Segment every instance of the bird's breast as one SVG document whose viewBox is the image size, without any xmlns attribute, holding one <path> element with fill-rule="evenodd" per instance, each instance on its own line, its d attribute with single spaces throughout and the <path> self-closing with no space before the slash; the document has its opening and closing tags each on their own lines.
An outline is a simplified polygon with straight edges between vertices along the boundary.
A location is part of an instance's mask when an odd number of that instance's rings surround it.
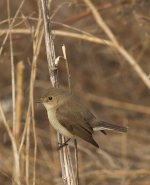
<svg viewBox="0 0 150 185">
<path fill-rule="evenodd" d="M 62 125 L 58 120 L 56 116 L 56 110 L 52 110 L 54 109 L 51 110 L 47 110 L 48 118 L 50 122 L 53 127 L 54 128 L 58 131 L 63 135 L 69 138 L 74 138 L 74 135 L 70 132 L 63 126 Z"/>
</svg>

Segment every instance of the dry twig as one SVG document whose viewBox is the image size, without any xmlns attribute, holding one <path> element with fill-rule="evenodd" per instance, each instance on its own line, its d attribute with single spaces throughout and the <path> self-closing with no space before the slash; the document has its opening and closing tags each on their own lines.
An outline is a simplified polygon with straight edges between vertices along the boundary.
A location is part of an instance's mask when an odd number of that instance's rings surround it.
<svg viewBox="0 0 150 185">
<path fill-rule="evenodd" d="M 22 108 L 23 110 L 23 83 L 24 69 L 24 65 L 22 61 L 17 64 L 16 75 L 17 73 L 16 80 L 16 131 L 15 129 L 16 142 L 19 143 L 20 134 L 21 124 L 22 112 L 23 112 Z"/>
</svg>

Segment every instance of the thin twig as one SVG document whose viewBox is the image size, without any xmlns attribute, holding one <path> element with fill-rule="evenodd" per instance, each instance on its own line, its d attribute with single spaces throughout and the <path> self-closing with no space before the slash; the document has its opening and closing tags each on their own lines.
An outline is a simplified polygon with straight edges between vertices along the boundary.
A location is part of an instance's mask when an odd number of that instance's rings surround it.
<svg viewBox="0 0 150 185">
<path fill-rule="evenodd" d="M 52 21 L 53 24 L 60 25 L 65 28 L 69 28 L 67 29 L 69 30 L 81 33 L 82 34 L 89 36 L 95 36 L 90 33 L 80 29 L 73 26 L 68 25 L 66 24 L 62 24 L 64 23 Z M 52 29 L 55 30 L 57 29 Z"/>
<path fill-rule="evenodd" d="M 28 107 L 26 117 L 25 125 L 22 135 L 19 147 L 19 153 L 21 153 L 23 148 L 23 146 L 25 139 L 28 125 L 28 120 L 30 117 L 30 113 L 29 104 Z"/>
<path fill-rule="evenodd" d="M 11 132 L 8 126 L 6 119 L 2 110 L 2 107 L 1 109 L 1 113 L 3 117 L 3 120 L 5 124 L 5 126 L 11 139 L 13 147 L 14 163 L 14 173 L 13 175 L 16 183 L 19 184 L 20 184 L 20 158 L 17 147 L 15 135 L 16 135 L 16 109 L 15 92 L 15 69 L 14 64 L 13 49 L 12 36 L 10 31 L 9 33 L 10 49 L 10 54 L 11 68 L 11 72 L 12 88 L 12 104 L 13 120 L 13 133 L 14 137 L 13 137 Z M 10 19 L 10 0 L 7 0 L 7 10 L 8 16 L 9 30 L 11 29 L 10 24 L 11 26 Z"/>
<path fill-rule="evenodd" d="M 26 153 L 25 164 L 25 176 L 26 184 L 29 185 L 29 171 L 30 173 L 29 164 L 29 158 L 30 144 L 30 127 L 31 117 L 30 119 L 31 115 L 30 117 L 31 109 L 31 103 L 29 99 L 29 101 L 28 112 L 26 120 L 26 126 L 27 124 L 26 131 L 26 145 L 25 149 Z"/>
<path fill-rule="evenodd" d="M 13 53 L 13 49 L 12 36 L 10 31 L 9 33 L 10 49 L 10 54 L 11 68 L 11 72 L 12 88 L 12 104 L 13 120 L 13 134 L 16 135 L 16 107 L 15 92 L 15 73 L 14 60 Z M 7 5 L 8 19 L 10 18 L 10 0 L 7 0 Z M 9 26 L 11 24 L 9 20 L 8 24 L 9 22 Z M 11 29 L 10 26 L 9 29 Z"/>
<path fill-rule="evenodd" d="M 65 45 L 62 46 L 63 56 L 65 60 L 67 72 L 68 82 L 68 86 L 70 93 L 71 91 L 71 77 L 70 73 L 69 66 L 67 58 Z"/>
<path fill-rule="evenodd" d="M 17 145 L 18 147 L 20 134 L 21 124 L 22 113 L 23 109 L 22 111 L 23 107 L 23 83 L 24 69 L 24 65 L 22 61 L 17 64 L 16 73 L 17 74 L 16 79 L 16 131 L 14 132 L 16 132 L 15 136 L 16 134 L 16 139 Z"/>
<path fill-rule="evenodd" d="M 83 34 L 80 34 L 71 32 L 65 31 L 54 30 L 53 33 L 56 35 L 61 36 L 74 38 L 83 40 L 99 44 L 107 45 L 113 47 L 115 47 L 113 43 L 105 39 L 101 39 L 95 36 L 90 36 L 86 34 L 87 35 Z"/>
<path fill-rule="evenodd" d="M 39 7 L 39 20 L 37 25 L 35 35 L 34 33 L 35 42 L 33 42 L 33 54 L 32 69 L 30 85 L 30 96 L 31 106 L 32 124 L 34 140 L 34 155 L 33 172 L 33 185 L 37 184 L 36 183 L 36 166 L 37 150 L 37 142 L 36 133 L 35 120 L 34 103 L 34 87 L 36 76 L 36 71 L 37 61 L 39 54 L 42 41 L 44 32 L 44 29 L 41 30 L 42 26 L 41 11 Z"/>
<path fill-rule="evenodd" d="M 52 32 L 53 34 L 58 36 L 69 37 L 78 39 L 83 40 L 94 43 L 106 45 L 112 47 L 114 47 L 114 44 L 111 42 L 105 39 L 102 39 L 87 33 L 86 34 L 72 33 L 74 32 L 65 31 L 53 30 Z M 12 29 L 11 32 L 13 34 L 31 34 L 31 30 L 27 29 Z M 6 33 L 7 31 L 7 29 L 2 29 L 1 31 L 0 29 L 0 34 L 2 35 Z"/>
</svg>

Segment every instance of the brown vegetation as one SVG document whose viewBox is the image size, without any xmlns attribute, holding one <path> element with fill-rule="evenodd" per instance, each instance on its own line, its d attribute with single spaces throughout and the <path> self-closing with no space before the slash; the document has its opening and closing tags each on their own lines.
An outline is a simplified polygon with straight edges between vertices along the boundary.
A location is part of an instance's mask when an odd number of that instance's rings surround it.
<svg viewBox="0 0 150 185">
<path fill-rule="evenodd" d="M 150 182 L 150 120 L 149 96 L 150 84 L 149 79 L 150 67 L 149 62 L 150 54 L 149 50 L 150 46 L 150 1 L 146 0 L 96 0 L 92 1 L 88 0 L 78 0 L 66 1 L 56 0 L 50 2 L 50 10 L 56 56 L 62 56 L 62 45 L 66 45 L 66 51 L 71 77 L 71 87 L 73 92 L 79 95 L 89 102 L 91 107 L 99 119 L 118 124 L 126 125 L 130 128 L 127 134 L 119 134 L 108 132 L 107 136 L 97 132 L 94 137 L 100 146 L 101 150 L 98 150 L 83 141 L 78 140 L 79 175 L 81 185 L 96 185 L 100 184 L 107 185 L 115 185 L 119 184 L 126 185 L 148 185 Z M 47 63 L 42 16 L 37 1 L 32 1 L 28 0 L 22 1 L 16 0 L 14 1 L 4 0 L 0 2 L 1 19 L 0 26 L 0 127 L 0 183 L 5 185 L 14 183 L 43 185 L 52 184 L 63 184 L 61 177 L 61 171 L 57 146 L 57 139 L 56 132 L 49 125 L 45 109 L 40 105 L 35 102 L 47 88 L 51 85 L 49 81 L 49 72 Z M 65 62 L 60 60 L 58 68 L 59 72 L 59 82 L 61 86 L 68 87 L 68 76 Z M 71 154 L 74 160 L 74 147 L 73 142 L 70 142 Z"/>
</svg>

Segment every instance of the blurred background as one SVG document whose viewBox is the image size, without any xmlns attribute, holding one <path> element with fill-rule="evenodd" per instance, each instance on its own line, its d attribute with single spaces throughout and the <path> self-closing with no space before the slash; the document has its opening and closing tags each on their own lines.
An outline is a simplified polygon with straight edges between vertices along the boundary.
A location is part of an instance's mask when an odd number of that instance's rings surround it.
<svg viewBox="0 0 150 185">
<path fill-rule="evenodd" d="M 94 137 L 100 147 L 99 151 L 91 145 L 79 139 L 78 140 L 79 169 L 80 185 L 86 185 L 149 185 L 150 181 L 150 116 L 149 99 L 150 93 L 147 87 L 133 68 L 115 49 L 105 44 L 100 44 L 67 36 L 58 35 L 56 31 L 67 31 L 73 33 L 84 34 L 89 36 L 93 35 L 98 38 L 109 40 L 107 36 L 102 29 L 98 26 L 88 8 L 82 0 L 52 0 L 50 4 L 50 10 L 52 25 L 54 32 L 54 40 L 56 56 L 62 56 L 62 45 L 65 45 L 71 77 L 71 87 L 73 92 L 86 100 L 89 104 L 94 114 L 101 120 L 122 125 L 129 126 L 128 134 L 120 134 L 112 132 L 108 132 L 107 136 L 97 132 Z M 13 129 L 12 82 L 14 66 L 14 76 L 16 91 L 16 111 L 19 104 L 20 115 L 19 120 L 20 124 L 18 141 L 22 138 L 24 129 L 28 118 L 32 120 L 32 115 L 27 113 L 30 97 L 30 81 L 35 53 L 35 38 L 34 31 L 37 27 L 39 13 L 37 1 L 24 0 L 23 5 L 21 0 L 9 1 L 2 0 L 0 3 L 0 46 L 0 101 L 9 126 L 11 130 Z M 92 2 L 99 11 L 105 22 L 113 33 L 118 41 L 135 60 L 148 76 L 150 72 L 150 65 L 149 61 L 150 55 L 150 0 L 93 0 Z M 46 111 L 42 105 L 34 103 L 36 137 L 37 141 L 36 184 L 39 185 L 62 184 L 60 163 L 57 148 L 57 140 L 56 133 L 49 124 L 47 117 Z M 13 183 L 13 165 L 14 161 L 11 143 L 8 133 L 3 123 L 3 119 L 0 113 L 0 184 L 6 185 Z M 49 73 L 46 55 L 45 43 L 43 38 L 39 48 L 39 52 L 36 62 L 36 76 L 34 84 L 34 98 L 35 102 L 45 91 L 51 84 L 49 78 Z M 29 183 L 25 181 L 26 138 L 23 147 L 21 157 L 21 180 L 22 184 L 32 184 L 34 155 L 33 157 L 35 142 L 33 132 L 32 123 L 30 128 L 29 171 Z M 68 80 L 65 62 L 61 60 L 58 67 L 59 82 L 61 87 L 68 88 Z M 21 104 L 17 103 L 17 98 L 19 93 L 18 86 L 21 90 Z M 70 141 L 71 151 L 74 156 L 73 143 Z M 9 28 L 12 29 L 11 40 L 9 36 Z"/>
</svg>

